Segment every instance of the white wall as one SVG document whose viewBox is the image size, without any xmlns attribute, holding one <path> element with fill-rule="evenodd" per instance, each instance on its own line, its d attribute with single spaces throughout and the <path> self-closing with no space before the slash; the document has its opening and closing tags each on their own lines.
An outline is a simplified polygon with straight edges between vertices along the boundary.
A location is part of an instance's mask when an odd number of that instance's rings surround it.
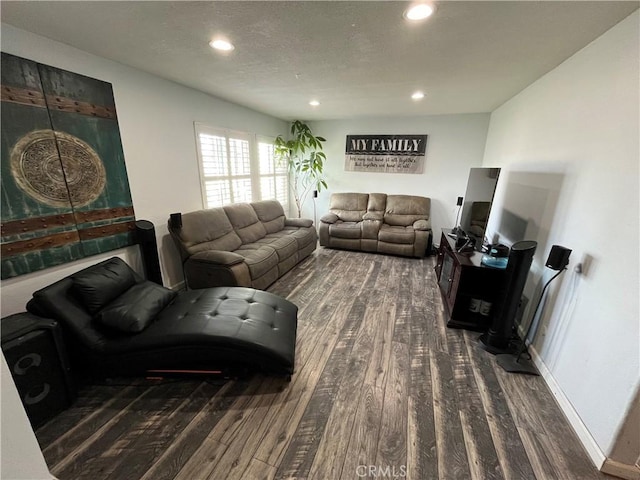
<svg viewBox="0 0 640 480">
<path fill-rule="evenodd" d="M 549 384 L 558 389 L 557 394 L 594 459 L 610 452 L 614 438 L 638 385 L 640 375 L 639 288 L 639 162 L 640 158 L 639 123 L 639 16 L 636 12 L 492 113 L 484 160 L 485 165 L 503 167 L 494 210 L 504 212 L 504 219 L 492 214 L 490 230 L 518 232 L 517 225 L 505 229 L 504 221 L 523 222 L 527 238 L 539 240 L 537 264 L 539 272 L 552 244 L 559 244 L 572 249 L 570 269 L 549 288 L 552 292 L 545 308 L 544 325 L 535 345 Z M 585 263 L 586 273 L 578 276 L 572 269 L 579 262 Z M 596 456 L 589 445 L 589 435 L 595 443 Z"/>
<path fill-rule="evenodd" d="M 315 134 L 327 138 L 324 150 L 328 156 L 325 169 L 329 190 L 320 192 L 317 202 L 317 218 L 321 217 L 328 209 L 330 194 L 336 192 L 352 192 L 420 195 L 431 198 L 431 217 L 435 243 L 439 242 L 441 228 L 450 228 L 454 226 L 457 211 L 456 202 L 458 196 L 464 196 L 470 168 L 481 165 L 490 114 L 469 114 L 464 115 L 443 115 L 402 118 L 388 117 L 313 122 L 311 126 Z M 350 134 L 427 134 L 426 160 L 423 174 L 393 174 L 344 171 L 346 136 Z M 309 201 L 305 206 L 305 216 L 313 219 L 313 202 Z"/>
<path fill-rule="evenodd" d="M 178 253 L 167 233 L 166 223 L 170 213 L 191 211 L 203 208 L 195 145 L 194 122 L 198 121 L 209 125 L 272 136 L 287 132 L 287 122 L 221 100 L 143 72 L 7 25 L 2 23 L 1 40 L 2 51 L 112 83 L 136 219 L 150 220 L 155 224 L 165 285 L 174 286 L 183 280 Z M 2 282 L 2 316 L 24 310 L 24 306 L 33 291 L 80 268 L 117 254 L 139 267 L 138 247 L 129 248 Z"/>
<path fill-rule="evenodd" d="M 0 374 L 1 420 L 0 425 L 1 431 L 0 454 L 1 458 L 0 465 L 0 478 L 7 480 L 48 480 L 54 478 L 49 472 L 36 438 L 33 432 L 5 359 L 4 355 L 0 352 Z"/>
</svg>

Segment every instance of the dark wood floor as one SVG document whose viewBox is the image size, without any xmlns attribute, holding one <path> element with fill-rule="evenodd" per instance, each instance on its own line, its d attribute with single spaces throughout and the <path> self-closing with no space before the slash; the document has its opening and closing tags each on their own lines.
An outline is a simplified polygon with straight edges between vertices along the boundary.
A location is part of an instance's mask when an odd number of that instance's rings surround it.
<svg viewBox="0 0 640 480">
<path fill-rule="evenodd" d="M 329 480 L 369 478 L 447 479 L 610 479 L 595 469 L 541 377 L 508 374 L 495 365 L 494 357 L 476 346 L 477 333 L 446 329 L 433 271 L 433 257 L 423 260 L 321 249 L 268 289 L 299 305 L 299 319 L 296 370 L 290 383 L 278 378 L 258 377 L 222 382 L 123 380 L 83 388 L 75 405 L 36 431 L 51 472 L 61 480 L 263 479 L 288 478 Z"/>
</svg>

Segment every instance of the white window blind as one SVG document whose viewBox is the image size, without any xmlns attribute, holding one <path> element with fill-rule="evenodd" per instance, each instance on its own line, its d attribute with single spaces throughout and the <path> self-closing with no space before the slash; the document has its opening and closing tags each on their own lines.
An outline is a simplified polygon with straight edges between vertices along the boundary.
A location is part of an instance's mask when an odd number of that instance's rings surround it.
<svg viewBox="0 0 640 480">
<path fill-rule="evenodd" d="M 277 199 L 288 213 L 288 178 L 286 167 L 277 165 L 274 155 L 273 139 L 259 137 L 246 133 L 217 129 L 197 123 L 195 125 L 202 186 L 204 208 L 212 208 L 231 203 L 248 202 L 260 200 Z"/>
<path fill-rule="evenodd" d="M 273 140 L 259 139 L 258 143 L 259 161 L 260 168 L 259 172 L 260 176 L 260 187 L 262 199 L 276 199 L 281 203 L 286 211 L 288 211 L 288 174 L 286 165 L 278 163 L 274 155 L 275 149 Z"/>
</svg>

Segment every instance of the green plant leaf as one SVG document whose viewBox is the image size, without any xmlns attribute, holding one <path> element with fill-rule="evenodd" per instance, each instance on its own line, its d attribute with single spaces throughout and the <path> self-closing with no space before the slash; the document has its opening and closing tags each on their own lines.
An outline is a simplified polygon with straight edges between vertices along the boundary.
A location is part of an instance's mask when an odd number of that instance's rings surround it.
<svg viewBox="0 0 640 480">
<path fill-rule="evenodd" d="M 323 147 L 322 142 L 326 141 L 325 137 L 314 136 L 312 130 L 304 121 L 294 120 L 290 126 L 291 135 L 289 140 L 285 140 L 281 134 L 277 136 L 275 142 L 275 151 L 279 162 L 287 167 L 291 180 L 290 186 L 299 214 L 305 200 L 312 189 L 320 190 L 327 189 L 327 183 L 323 176 L 323 169 L 326 156 L 322 151 Z"/>
</svg>

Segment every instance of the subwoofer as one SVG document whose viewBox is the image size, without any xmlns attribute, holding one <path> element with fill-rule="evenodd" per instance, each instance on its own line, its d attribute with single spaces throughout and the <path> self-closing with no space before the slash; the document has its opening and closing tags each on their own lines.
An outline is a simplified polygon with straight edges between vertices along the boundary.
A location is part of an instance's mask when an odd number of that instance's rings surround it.
<svg viewBox="0 0 640 480">
<path fill-rule="evenodd" d="M 154 225 L 152 222 L 145 220 L 139 220 L 135 222 L 136 230 L 137 242 L 140 246 L 145 274 L 147 279 L 160 285 L 163 285 L 162 277 L 158 254 L 156 237 Z"/>
<path fill-rule="evenodd" d="M 59 325 L 53 320 L 42 319 L 28 313 L 21 313 L 1 319 L 2 348 L 7 364 L 28 417 L 34 429 L 41 425 L 71 404 L 75 398 L 75 387 L 72 379 Z"/>
<path fill-rule="evenodd" d="M 499 309 L 494 317 L 489 331 L 481 336 L 479 340 L 483 348 L 491 353 L 511 353 L 510 342 L 515 319 L 538 242 L 533 241 L 521 241 L 515 243 L 511 248 L 506 269 L 503 287 L 498 301 Z"/>
</svg>

